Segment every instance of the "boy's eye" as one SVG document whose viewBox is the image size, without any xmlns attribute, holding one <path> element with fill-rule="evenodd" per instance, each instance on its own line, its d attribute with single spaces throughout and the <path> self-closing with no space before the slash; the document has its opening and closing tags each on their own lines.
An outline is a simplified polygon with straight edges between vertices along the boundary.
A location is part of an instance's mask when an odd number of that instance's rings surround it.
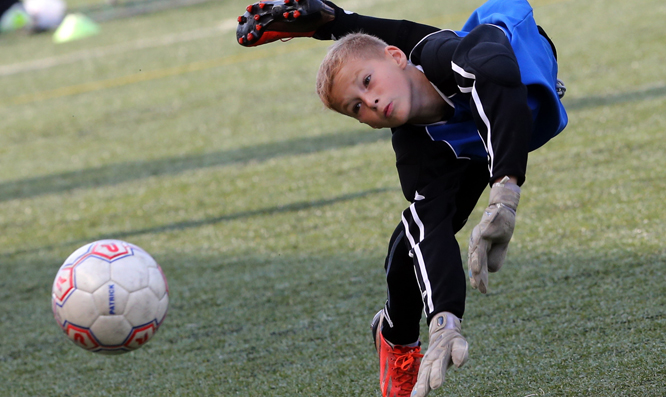
<svg viewBox="0 0 666 397">
<path fill-rule="evenodd" d="M 352 108 L 352 111 L 354 114 L 358 114 L 360 110 L 361 105 L 360 101 L 359 103 L 354 104 Z"/>
<path fill-rule="evenodd" d="M 366 88 L 369 85 L 371 77 L 370 75 L 369 75 L 365 77 L 363 81 L 363 84 Z"/>
</svg>

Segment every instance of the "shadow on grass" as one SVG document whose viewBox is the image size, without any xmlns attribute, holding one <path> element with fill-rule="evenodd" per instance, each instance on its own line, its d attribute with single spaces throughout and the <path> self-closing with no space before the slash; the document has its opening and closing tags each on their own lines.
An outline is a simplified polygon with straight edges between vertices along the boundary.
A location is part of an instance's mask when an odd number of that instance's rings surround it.
<svg viewBox="0 0 666 397">
<path fill-rule="evenodd" d="M 253 161 L 265 161 L 269 159 L 295 155 L 300 155 L 388 140 L 390 136 L 389 131 L 370 132 L 366 129 L 312 137 L 303 137 L 277 142 L 273 142 L 247 147 L 188 156 L 166 158 L 149 161 L 139 161 L 111 164 L 99 167 L 8 182 L 0 184 L 0 201 L 27 198 L 67 191 L 80 188 L 88 188 L 102 186 L 109 186 L 154 176 L 171 175 L 195 169 L 246 163 Z"/>
<path fill-rule="evenodd" d="M 565 99 L 563 100 L 566 110 L 580 110 L 605 106 L 609 106 L 619 104 L 642 101 L 656 98 L 666 96 L 666 86 L 662 85 L 633 91 L 617 93 L 608 95 L 583 97 L 569 100 Z"/>
<path fill-rule="evenodd" d="M 88 188 L 102 186 L 109 186 L 153 176 L 171 175 L 194 169 L 245 163 L 252 161 L 263 161 L 274 158 L 312 153 L 333 149 L 377 142 L 390 139 L 390 134 L 387 129 L 379 132 L 369 132 L 365 130 L 352 131 L 313 137 L 302 137 L 280 142 L 274 142 L 230 150 L 207 153 L 196 155 L 159 159 L 151 161 L 139 161 L 111 164 L 99 167 L 7 182 L 0 184 L 0 201 L 33 197 L 62 192 L 79 188 Z M 570 111 L 651 99 L 666 96 L 666 86 L 659 86 L 640 90 L 609 95 L 565 99 L 565 107 Z"/>
<path fill-rule="evenodd" d="M 327 198 L 317 200 L 296 202 L 289 204 L 238 212 L 219 216 L 196 220 L 190 220 L 172 223 L 164 225 L 127 231 L 116 232 L 74 240 L 63 242 L 59 244 L 55 244 L 3 253 L 0 257 L 6 257 L 37 252 L 43 250 L 49 250 L 61 247 L 66 247 L 72 245 L 82 245 L 94 241 L 105 239 L 126 239 L 133 236 L 155 233 L 159 233 L 194 228 L 216 224 L 222 222 L 261 216 L 269 216 L 273 215 L 317 208 L 357 199 L 376 194 L 380 194 L 389 191 L 399 191 L 399 188 L 378 188 Z"/>
</svg>

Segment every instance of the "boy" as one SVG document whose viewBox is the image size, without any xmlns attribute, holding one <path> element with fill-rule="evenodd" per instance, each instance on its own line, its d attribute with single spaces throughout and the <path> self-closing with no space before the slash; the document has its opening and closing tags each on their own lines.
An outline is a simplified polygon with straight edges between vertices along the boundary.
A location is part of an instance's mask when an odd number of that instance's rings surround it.
<svg viewBox="0 0 666 397">
<path fill-rule="evenodd" d="M 488 182 L 491 186 L 489 206 L 470 237 L 468 255 L 470 285 L 486 293 L 489 273 L 500 270 L 515 226 L 515 214 L 525 176 L 528 152 L 537 148 L 562 131 L 568 120 L 560 99 L 565 89 L 558 79 L 555 46 L 532 18 L 532 9 L 525 0 L 490 0 L 475 11 L 460 31 L 443 30 L 407 21 L 386 20 L 348 13 L 331 3 L 317 0 L 286 0 L 253 4 L 240 19 L 236 37 L 241 45 L 254 46 L 285 38 L 306 36 L 321 39 L 338 39 L 322 63 L 317 76 L 317 91 L 325 106 L 376 128 L 390 127 L 399 177 L 405 198 L 411 202 L 391 238 L 385 263 L 388 291 L 385 307 L 373 318 L 372 329 L 380 359 L 380 385 L 384 396 L 409 395 L 424 396 L 442 384 L 449 365 L 463 366 L 467 359 L 468 344 L 460 332 L 465 302 L 465 278 L 455 234 L 462 228 Z M 429 346 L 425 356 L 420 355 L 419 324 L 423 309 L 429 326 Z"/>
</svg>

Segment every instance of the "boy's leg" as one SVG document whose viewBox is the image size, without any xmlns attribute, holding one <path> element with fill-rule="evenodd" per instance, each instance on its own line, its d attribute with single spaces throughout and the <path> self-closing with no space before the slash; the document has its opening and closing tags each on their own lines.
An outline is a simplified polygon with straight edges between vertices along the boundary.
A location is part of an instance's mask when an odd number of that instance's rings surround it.
<svg viewBox="0 0 666 397">
<path fill-rule="evenodd" d="M 412 259 L 409 255 L 409 251 L 405 239 L 405 230 L 401 222 L 396 228 L 390 240 L 385 265 L 387 284 L 387 299 L 384 311 L 384 319 L 382 329 L 383 336 L 390 342 L 399 345 L 406 345 L 416 343 L 419 338 L 419 325 L 423 306 L 421 298 L 421 293 L 416 278 Z"/>
<path fill-rule="evenodd" d="M 416 191 L 414 201 L 410 207 L 403 212 L 403 221 L 414 259 L 414 263 L 422 294 L 429 327 L 428 350 L 421 360 L 418 379 L 413 389 L 414 396 L 425 396 L 432 389 L 440 387 L 444 380 L 447 369 L 452 365 L 460 367 L 468 360 L 468 345 L 461 333 L 461 319 L 464 313 L 466 282 L 459 248 L 455 235 L 465 223 L 479 197 L 487 185 L 488 170 L 485 163 L 466 160 L 459 160 L 454 162 L 437 178 L 424 187 Z"/>
<path fill-rule="evenodd" d="M 455 235 L 463 226 L 487 185 L 488 170 L 485 163 L 464 160 L 458 162 L 459 170 L 452 164 L 450 174 L 440 177 L 415 193 L 416 198 L 410 207 L 403 212 L 403 221 L 413 257 L 414 264 L 423 296 L 424 308 L 429 324 L 434 315 L 443 311 L 450 312 L 459 318 L 463 317 L 465 308 L 466 278 L 463 268 L 460 251 Z"/>
<path fill-rule="evenodd" d="M 456 211 L 453 217 L 453 227 L 454 233 L 459 232 L 465 225 L 471 213 L 474 209 L 480 197 L 487 186 L 483 181 L 487 181 L 489 177 L 488 167 L 486 163 L 481 161 L 470 161 L 466 167 L 460 179 L 460 186 L 456 198 Z"/>
<path fill-rule="evenodd" d="M 487 184 L 488 172 L 486 162 L 460 159 L 445 142 L 434 141 L 424 130 L 416 128 L 401 128 L 393 133 L 392 142 L 396 157 L 396 165 L 404 196 L 413 204 L 403 212 L 402 221 L 421 291 L 423 295 L 424 309 L 429 323 L 433 316 L 442 311 L 447 311 L 460 318 L 464 315 L 466 284 L 459 247 L 455 235 L 463 226 Z"/>
<path fill-rule="evenodd" d="M 408 254 L 407 246 L 404 240 L 405 232 L 400 223 L 391 237 L 385 264 L 387 283 L 387 300 L 384 308 L 375 315 L 371 324 L 372 335 L 379 358 L 380 370 L 380 388 L 384 397 L 410 394 L 416 382 L 422 356 L 419 338 L 419 326 L 422 308 L 421 294 L 416 280 L 412 261 Z"/>
<path fill-rule="evenodd" d="M 375 36 L 381 39 L 390 45 L 394 45 L 407 54 L 426 36 L 441 29 L 435 27 L 406 20 L 399 20 L 380 18 L 362 15 L 355 13 L 348 13 L 329 1 L 324 2 L 335 9 L 335 20 L 319 29 L 317 33 L 320 37 L 330 38 L 336 40 L 350 33 L 361 32 Z"/>
<path fill-rule="evenodd" d="M 402 221 L 395 230 L 390 240 L 385 265 L 387 280 L 387 299 L 385 308 L 376 315 L 372 323 L 373 338 L 380 357 L 380 386 L 384 396 L 410 392 L 416 383 L 421 360 L 419 336 L 419 326 L 423 305 L 422 294 L 416 277 L 415 266 L 418 262 L 410 256 L 410 243 L 406 233 L 405 225 Z M 463 162 L 460 174 L 452 174 L 459 177 L 459 186 L 456 195 L 448 196 L 455 205 L 446 206 L 453 211 L 450 220 L 452 235 L 463 227 L 478 198 L 486 186 L 487 168 L 484 162 Z M 446 340 L 453 340 L 457 343 L 466 343 L 460 335 L 460 320 L 451 314 L 446 320 L 452 322 L 443 326 L 457 325 L 457 330 L 444 330 Z M 457 311 L 445 303 L 435 305 L 443 310 Z M 464 292 L 465 284 L 463 275 L 462 280 L 463 294 L 462 298 L 464 307 Z M 461 317 L 463 310 L 458 310 L 456 316 Z M 431 328 L 438 325 L 433 323 Z M 436 311 L 432 316 L 440 312 Z"/>
<path fill-rule="evenodd" d="M 395 45 L 408 54 L 415 45 L 425 36 L 440 29 L 431 26 L 415 23 L 410 21 L 376 18 L 347 12 L 329 1 L 313 0 L 275 0 L 256 3 L 247 7 L 245 14 L 238 18 L 237 39 L 240 44 L 249 47 L 268 43 L 277 40 L 298 37 L 312 37 L 322 40 L 335 40 L 349 33 L 362 31 L 369 34 L 377 36 L 391 45 Z"/>
</svg>

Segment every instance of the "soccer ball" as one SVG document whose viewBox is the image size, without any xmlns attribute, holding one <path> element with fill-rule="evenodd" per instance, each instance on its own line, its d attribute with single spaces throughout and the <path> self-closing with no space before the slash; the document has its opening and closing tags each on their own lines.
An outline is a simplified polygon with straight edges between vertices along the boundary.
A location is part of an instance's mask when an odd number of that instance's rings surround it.
<svg viewBox="0 0 666 397">
<path fill-rule="evenodd" d="M 89 351 L 107 354 L 119 354 L 137 349 L 147 342 L 156 332 L 165 318 L 168 306 L 168 286 L 164 275 L 159 265 L 147 252 L 136 246 L 120 240 L 101 240 L 86 245 L 78 249 L 67 258 L 57 273 L 52 290 L 52 307 L 55 319 L 66 335 L 77 345 Z"/>
<path fill-rule="evenodd" d="M 32 29 L 36 31 L 43 31 L 56 29 L 64 18 L 66 11 L 66 3 L 62 0 L 23 0 L 23 5 L 27 13 L 32 18 Z"/>
</svg>

